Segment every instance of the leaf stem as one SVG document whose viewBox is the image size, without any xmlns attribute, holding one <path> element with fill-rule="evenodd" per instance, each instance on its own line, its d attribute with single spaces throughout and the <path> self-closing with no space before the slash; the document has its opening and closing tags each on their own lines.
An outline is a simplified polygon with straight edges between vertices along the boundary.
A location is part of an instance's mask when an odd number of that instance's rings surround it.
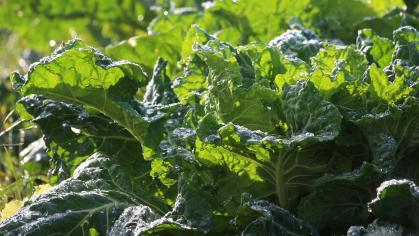
<svg viewBox="0 0 419 236">
<path fill-rule="evenodd" d="M 283 171 L 283 163 L 287 156 L 285 153 L 281 152 L 278 156 L 278 160 L 275 167 L 275 180 L 276 192 L 278 197 L 279 205 L 287 210 L 288 206 L 288 195 L 287 188 L 285 185 Z"/>
</svg>

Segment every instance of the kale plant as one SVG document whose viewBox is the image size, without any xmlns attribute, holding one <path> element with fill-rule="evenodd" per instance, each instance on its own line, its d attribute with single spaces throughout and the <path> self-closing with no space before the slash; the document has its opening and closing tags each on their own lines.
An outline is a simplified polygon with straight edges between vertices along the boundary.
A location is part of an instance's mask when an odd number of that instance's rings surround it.
<svg viewBox="0 0 419 236">
<path fill-rule="evenodd" d="M 343 33 L 342 40 L 331 40 L 341 34 L 329 27 L 312 31 L 302 26 L 310 27 L 318 15 L 312 15 L 303 22 L 287 30 L 259 27 L 257 19 L 246 24 L 241 21 L 230 31 L 211 34 L 216 24 L 206 18 L 222 13 L 223 1 L 217 1 L 203 13 L 199 21 L 194 10 L 184 10 L 155 19 L 148 28 L 161 33 L 137 38 L 104 49 L 104 54 L 76 38 L 64 43 L 49 56 L 32 65 L 27 74 L 12 73 L 14 87 L 22 96 L 16 107 L 21 117 L 38 125 L 42 130 L 52 163 L 49 175 L 54 187 L 43 194 L 32 198 L 13 216 L 0 223 L 0 235 L 274 235 L 380 235 L 388 233 L 414 235 L 419 234 L 419 87 L 419 33 L 413 26 L 402 26 L 394 31 L 391 38 L 382 37 L 370 29 L 359 29 L 355 44 L 345 44 L 352 35 Z M 164 32 L 164 24 L 180 20 L 200 25 L 176 26 Z M 344 29 L 353 24 L 349 20 L 342 23 Z M 224 17 L 217 20 L 225 28 Z M 234 9 L 240 7 L 231 3 L 228 8 Z M 235 15 L 221 14 L 231 20 Z M 154 50 L 152 45 L 163 50 Z"/>
</svg>

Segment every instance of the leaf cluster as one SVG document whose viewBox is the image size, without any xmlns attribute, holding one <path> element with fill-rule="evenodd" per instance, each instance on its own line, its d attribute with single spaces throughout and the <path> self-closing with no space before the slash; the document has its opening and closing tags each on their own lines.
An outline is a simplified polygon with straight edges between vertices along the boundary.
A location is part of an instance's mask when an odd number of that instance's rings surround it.
<svg viewBox="0 0 419 236">
<path fill-rule="evenodd" d="M 298 22 L 288 23 L 299 7 L 300 1 L 287 10 L 285 2 L 243 0 L 238 3 L 234 1 L 215 1 L 192 8 L 177 8 L 159 3 L 167 11 L 148 24 L 149 35 L 136 37 L 104 49 L 104 54 L 76 38 L 64 43 L 49 56 L 32 65 L 26 74 L 12 73 L 13 86 L 22 96 L 17 105 L 21 118 L 35 123 L 41 128 L 52 164 L 50 172 L 50 182 L 55 185 L 52 189 L 27 201 L 18 213 L 0 223 L 1 235 L 233 235 L 323 235 L 347 233 L 353 235 L 417 234 L 419 230 L 419 164 L 419 107 L 418 94 L 419 34 L 414 25 L 416 19 L 410 5 L 399 14 L 404 16 L 403 27 L 398 23 L 390 38 L 374 27 L 357 31 L 356 44 L 348 44 L 358 20 L 368 15 L 375 16 L 363 22 L 386 21 L 393 13 L 383 13 L 387 8 L 386 1 L 347 1 L 362 5 L 362 11 L 333 11 L 328 8 L 344 1 L 305 1 Z M 259 16 L 265 14 L 275 17 L 271 21 Z"/>
</svg>

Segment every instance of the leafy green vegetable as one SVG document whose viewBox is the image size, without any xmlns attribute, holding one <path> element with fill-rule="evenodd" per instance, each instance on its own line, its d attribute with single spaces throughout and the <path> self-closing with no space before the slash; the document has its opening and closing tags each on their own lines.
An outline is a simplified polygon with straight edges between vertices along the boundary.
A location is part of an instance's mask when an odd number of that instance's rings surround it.
<svg viewBox="0 0 419 236">
<path fill-rule="evenodd" d="M 381 185 L 377 190 L 377 198 L 373 199 L 369 204 L 373 214 L 379 218 L 385 220 L 398 223 L 415 229 L 419 229 L 419 224 L 416 217 L 419 215 L 419 189 L 413 182 L 406 180 L 391 180 L 382 183 Z M 390 211 L 387 209 L 393 209 Z"/>
<path fill-rule="evenodd" d="M 22 119 L 34 123 L 41 129 L 51 162 L 49 181 L 56 186 L 46 193 L 28 200 L 20 211 L 0 223 L 0 235 L 81 234 L 100 235 L 339 235 L 345 232 L 354 235 L 418 233 L 418 189 L 419 169 L 417 154 L 419 147 L 418 33 L 414 25 L 416 12 L 409 1 L 406 9 L 394 8 L 403 6 L 402 1 L 340 1 L 318 0 L 290 1 L 183 1 L 143 1 L 130 5 L 131 1 L 122 1 L 120 6 L 109 4 L 95 10 L 90 8 L 99 5 L 94 1 L 84 8 L 75 3 L 67 7 L 45 1 L 38 6 L 55 16 L 50 19 L 39 18 L 43 24 L 60 16 L 55 13 L 82 14 L 79 21 L 97 26 L 96 17 L 106 23 L 95 45 L 106 46 L 101 39 L 113 31 L 114 19 L 130 20 L 130 27 L 120 24 L 124 41 L 107 46 L 104 50 L 106 56 L 76 38 L 62 45 L 51 55 L 33 64 L 25 75 L 16 72 L 11 75 L 15 88 L 22 96 L 16 107 Z M 137 33 L 126 35 L 132 25 Z M 17 32 L 23 35 L 21 25 L 16 25 Z M 362 25 L 372 26 L 361 30 Z"/>
</svg>

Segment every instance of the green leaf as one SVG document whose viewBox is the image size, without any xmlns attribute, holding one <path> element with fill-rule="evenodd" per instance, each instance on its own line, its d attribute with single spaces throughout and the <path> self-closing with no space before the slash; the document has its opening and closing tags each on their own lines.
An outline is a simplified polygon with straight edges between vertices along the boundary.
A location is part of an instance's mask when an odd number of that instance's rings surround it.
<svg viewBox="0 0 419 236">
<path fill-rule="evenodd" d="M 196 45 L 195 51 L 206 64 L 209 70 L 207 77 L 209 98 L 206 104 L 207 110 L 214 110 L 224 123 L 231 122 L 251 129 L 274 132 L 277 119 L 277 109 L 279 97 L 276 92 L 263 82 L 255 81 L 254 69 L 251 63 L 251 60 L 247 54 L 235 50 L 231 45 L 214 40 L 210 40 L 206 45 Z M 263 117 L 258 116 L 263 113 Z"/>
<path fill-rule="evenodd" d="M 312 31 L 305 29 L 300 30 L 296 29 L 292 29 L 285 32 L 279 36 L 270 41 L 269 44 L 273 46 L 277 47 L 287 56 L 292 58 L 296 57 L 301 59 L 305 61 L 305 62 L 309 62 L 311 57 L 315 56 L 318 52 L 321 47 L 322 47 L 322 43 Z"/>
<path fill-rule="evenodd" d="M 188 58 L 193 55 L 193 48 L 194 44 L 204 44 L 208 42 L 210 40 L 215 38 L 209 34 L 203 29 L 198 26 L 199 25 L 193 24 L 190 28 L 184 39 L 182 46 L 182 60 L 186 60 L 191 58 Z"/>
<path fill-rule="evenodd" d="M 126 61 L 112 62 L 109 58 L 105 57 L 94 49 L 86 47 L 78 40 L 74 40 L 64 45 L 56 51 L 52 57 L 45 58 L 39 63 L 34 65 L 27 75 L 27 80 L 22 89 L 22 95 L 37 94 L 42 94 L 48 98 L 60 101 L 79 104 L 92 109 L 105 115 L 129 131 L 138 141 L 143 142 L 147 134 L 147 130 L 151 123 L 156 121 L 165 117 L 165 110 L 173 110 L 173 105 L 166 108 L 161 106 L 145 108 L 135 100 L 135 95 L 138 89 L 146 84 L 147 78 L 138 65 Z"/>
<path fill-rule="evenodd" d="M 419 32 L 414 28 L 410 26 L 401 27 L 393 32 L 393 37 L 396 43 L 396 48 L 393 54 L 393 58 L 392 59 L 393 63 L 410 66 L 417 66 L 419 63 L 419 46 L 417 42 L 419 41 Z"/>
<path fill-rule="evenodd" d="M 70 177 L 76 167 L 89 156 L 99 150 L 108 154 L 113 154 L 119 151 L 120 147 L 137 143 L 136 139 L 122 127 L 100 114 L 89 114 L 80 106 L 52 101 L 45 98 L 39 95 L 31 95 L 21 99 L 18 103 L 24 106 L 25 111 L 33 116 L 32 121 L 40 127 L 44 135 L 45 144 L 47 145 L 49 155 L 53 160 L 52 165 L 53 169 L 50 172 L 50 181 L 54 182 L 59 181 Z"/>
<path fill-rule="evenodd" d="M 419 158 L 416 154 L 419 148 L 416 141 L 416 143 L 408 145 L 411 146 L 405 154 L 400 159 L 397 163 L 395 168 L 393 172 L 393 178 L 406 178 L 413 181 L 413 182 L 418 183 L 419 181 Z M 418 132 L 416 131 L 414 140 L 418 140 L 417 136 Z"/>
<path fill-rule="evenodd" d="M 266 42 L 271 39 L 279 33 L 283 32 L 284 28 L 281 24 L 281 18 L 277 16 L 280 12 L 280 9 L 278 9 L 279 1 L 276 0 L 262 3 L 263 2 L 252 0 L 245 0 L 240 2 L 228 1 L 216 1 L 206 9 L 205 13 L 202 19 L 198 24 L 212 33 L 217 32 L 218 39 L 234 43 L 244 44 L 253 41 L 259 41 Z M 264 15 L 268 17 L 263 19 L 258 16 Z"/>
<path fill-rule="evenodd" d="M 235 219 L 235 224 L 242 227 L 245 226 L 241 234 L 246 236 L 255 235 L 319 235 L 317 231 L 309 224 L 297 218 L 287 211 L 269 202 L 261 200 L 246 200 L 246 198 L 238 210 L 238 215 Z"/>
<path fill-rule="evenodd" d="M 0 234 L 19 235 L 65 234 L 72 235 L 311 235 L 336 235 L 346 231 L 353 224 L 377 223 L 361 232 L 379 232 L 384 229 L 408 233 L 413 232 L 411 216 L 416 214 L 416 192 L 398 191 L 396 199 L 403 199 L 395 211 L 383 212 L 392 196 L 377 197 L 375 213 L 368 212 L 367 204 L 374 196 L 377 183 L 393 178 L 417 180 L 419 175 L 417 160 L 419 128 L 417 45 L 418 38 L 416 13 L 408 0 L 406 9 L 401 9 L 402 0 L 310 0 L 298 1 L 218 0 L 203 3 L 199 0 L 151 0 L 136 4 L 129 0 L 99 4 L 95 1 L 81 4 L 76 0 L 60 6 L 48 1 L 23 3 L 18 0 L 16 4 L 9 2 L 2 3 L 10 22 L 30 16 L 34 19 L 21 21 L 37 31 L 41 40 L 46 35 L 38 26 L 54 21 L 50 31 L 59 30 L 64 37 L 74 31 L 96 45 L 113 44 L 105 49 L 107 55 L 122 61 L 113 61 L 77 39 L 64 44 L 50 56 L 32 65 L 26 77 L 14 72 L 11 77 L 17 90 L 24 96 L 17 108 L 23 120 L 35 123 L 42 130 L 52 161 L 51 182 L 57 185 L 50 191 L 29 201 L 20 212 L 0 224 Z M 402 229 L 382 215 L 409 213 Z M 353 43 L 359 26 L 371 24 L 371 30 L 360 30 L 356 48 L 343 42 Z M 16 33 L 7 25 L 5 35 L 22 36 L 21 25 L 16 24 Z M 387 34 L 400 25 L 406 25 L 395 31 L 393 39 Z M 61 29 L 60 15 L 69 17 Z M 28 39 L 23 38 L 17 42 L 25 47 Z M 1 37 L 0 41 L 12 42 L 14 38 Z M 128 39 L 120 43 L 113 41 L 121 37 Z M 145 6 L 144 11 L 138 11 L 137 6 Z M 88 32 L 79 31 L 87 25 Z"/>
<path fill-rule="evenodd" d="M 294 59 L 290 60 L 286 58 L 284 58 L 281 60 L 284 71 L 280 73 L 275 76 L 275 83 L 278 89 L 278 93 L 282 95 L 282 90 L 285 84 L 289 84 L 290 85 L 294 84 L 299 80 L 306 80 L 308 77 L 310 71 L 310 67 L 304 62 L 298 59 Z"/>
<path fill-rule="evenodd" d="M 337 92 L 340 86 L 346 81 L 357 81 L 362 80 L 363 76 L 367 67 L 367 60 L 363 54 L 348 46 L 340 46 L 330 45 L 322 49 L 321 49 L 317 55 L 311 58 L 312 68 L 312 72 L 310 76 L 310 80 L 316 87 L 327 99 Z"/>
<path fill-rule="evenodd" d="M 105 54 L 110 57 L 119 60 L 128 60 L 132 62 L 137 63 L 144 67 L 147 72 L 152 72 L 155 63 L 159 57 L 161 57 L 168 62 L 168 70 L 169 74 L 174 74 L 178 71 L 177 64 L 179 60 L 182 47 L 182 40 L 184 35 L 180 28 L 173 28 L 172 30 L 165 32 L 133 37 L 127 40 L 122 41 L 117 44 L 109 46 L 105 49 Z"/>
<path fill-rule="evenodd" d="M 370 29 L 364 29 L 359 31 L 358 30 L 357 45 L 358 49 L 362 51 L 370 57 L 372 62 L 377 62 L 378 66 L 382 68 L 388 65 L 391 61 L 392 55 L 394 50 L 394 46 L 391 40 L 387 39 L 388 38 L 383 38 L 377 35 Z"/>
<path fill-rule="evenodd" d="M 344 228 L 354 224 L 363 224 L 367 222 L 369 217 L 367 203 L 374 195 L 373 191 L 380 178 L 380 174 L 374 166 L 365 162 L 361 168 L 352 172 L 335 175 L 326 175 L 318 179 L 314 184 L 314 191 L 307 196 L 303 198 L 298 206 L 298 217 L 311 223 L 319 230 L 327 228 L 332 229 Z"/>
<path fill-rule="evenodd" d="M 167 62 L 160 58 L 156 62 L 153 73 L 152 79 L 148 83 L 146 92 L 144 95 L 143 103 L 148 104 L 159 105 L 157 104 L 163 105 L 167 105 L 179 102 L 171 87 L 172 83 L 166 74 L 166 68 Z"/>
<path fill-rule="evenodd" d="M 371 84 L 373 92 L 381 99 L 385 100 L 385 101 L 390 103 L 394 103 L 405 98 L 412 92 L 412 88 L 408 87 L 405 82 L 403 77 L 396 77 L 394 81 L 390 82 L 385 73 L 374 64 L 372 64 L 369 69 L 369 76 L 371 80 Z"/>
<path fill-rule="evenodd" d="M 355 39 L 357 30 L 364 28 L 371 28 L 376 32 L 386 31 L 390 33 L 387 37 L 391 37 L 391 32 L 401 25 L 401 17 L 393 24 L 387 24 L 367 25 L 361 28 L 358 24 L 360 22 L 378 18 L 379 19 L 383 18 L 386 13 L 392 10 L 396 10 L 404 5 L 401 0 L 386 0 L 382 1 L 376 0 L 371 1 L 363 0 L 359 1 L 353 0 L 348 1 L 344 0 L 335 1 L 331 0 L 311 0 L 310 3 L 314 6 L 310 13 L 312 13 L 305 16 L 307 13 L 303 11 L 302 16 L 309 19 L 308 24 L 315 29 L 317 28 L 322 34 L 329 38 L 337 38 L 345 42 L 351 42 Z"/>
<path fill-rule="evenodd" d="M 408 44 L 417 42 L 419 36 L 417 30 L 410 26 L 404 26 L 406 27 L 401 27 L 398 29 L 394 31 L 393 36 L 394 34 L 394 39 L 397 43 L 397 45 L 406 45 Z"/>
<path fill-rule="evenodd" d="M 112 235 L 116 234 L 133 235 L 154 235 L 162 233 L 162 234 L 179 235 L 201 235 L 207 232 L 212 222 L 212 215 L 211 206 L 202 195 L 194 186 L 191 182 L 187 184 L 182 179 L 179 185 L 179 192 L 177 196 L 174 208 L 169 212 L 162 216 L 151 211 L 150 208 L 142 206 L 138 206 L 127 208 L 124 211 L 115 223 L 111 231 Z"/>
<path fill-rule="evenodd" d="M 416 218 L 419 214 L 419 189 L 414 182 L 407 180 L 388 180 L 390 181 L 383 182 L 379 188 L 377 188 L 377 197 L 370 202 L 369 206 L 373 214 L 380 219 L 381 219 L 400 224 L 414 229 L 419 230 L 419 223 Z"/>
<path fill-rule="evenodd" d="M 401 106 L 390 106 L 383 112 L 376 114 L 367 114 L 355 122 L 361 129 L 368 142 L 373 158 L 372 163 L 376 165 L 385 173 L 391 173 L 400 159 L 403 159 L 404 155 L 408 154 L 409 150 L 417 145 L 416 137 L 417 135 L 418 123 L 415 117 L 419 114 L 418 105 L 415 99 L 409 98 Z"/>
<path fill-rule="evenodd" d="M 314 140 L 322 142 L 334 139 L 338 135 L 340 130 L 341 116 L 337 108 L 331 103 L 324 100 L 320 94 L 314 87 L 312 83 L 305 81 L 298 81 L 296 85 L 285 85 L 282 92 L 283 110 L 288 127 L 288 134 L 290 138 L 286 142 L 300 142 L 304 140 Z"/>
<path fill-rule="evenodd" d="M 311 83 L 306 81 L 300 81 L 295 85 L 290 86 L 286 85 L 283 92 L 283 110 L 285 114 L 285 123 L 289 129 L 283 139 L 258 131 L 253 131 L 237 125 L 228 124 L 218 129 L 218 135 L 210 130 L 220 127 L 215 119 L 208 115 L 202 122 L 199 130 L 203 131 L 201 139 L 224 148 L 217 148 L 220 152 L 225 153 L 232 151 L 236 154 L 227 159 L 227 166 L 243 162 L 256 165 L 242 173 L 252 176 L 251 169 L 256 169 L 259 177 L 271 184 L 271 192 L 266 193 L 277 197 L 281 206 L 287 209 L 292 208 L 298 198 L 311 191 L 313 181 L 325 173 L 332 171 L 344 162 L 344 158 L 337 153 L 324 152 L 330 144 L 325 142 L 332 140 L 339 134 L 341 117 L 336 107 L 324 100 Z M 328 119 L 321 119 L 320 113 L 328 115 Z M 216 156 L 210 159 L 216 160 Z"/>
<path fill-rule="evenodd" d="M 156 187 L 154 181 L 150 181 L 146 174 L 138 172 L 138 167 L 143 169 L 144 162 L 139 159 L 125 158 L 123 154 L 119 156 L 109 156 L 99 153 L 95 153 L 75 170 L 74 176 L 68 179 L 41 195 L 33 198 L 26 202 L 24 207 L 15 215 L 0 223 L 0 234 L 5 235 L 13 235 L 20 234 L 25 235 L 58 234 L 78 235 L 89 232 L 89 228 L 94 228 L 102 235 L 110 233 L 116 221 L 129 209 L 136 206 L 149 213 L 145 218 L 149 221 L 153 220 L 153 215 L 161 215 L 168 211 L 168 207 L 163 204 L 161 200 L 152 195 L 152 189 Z"/>
<path fill-rule="evenodd" d="M 238 48 L 241 52 L 246 53 L 251 58 L 253 67 L 255 72 L 255 80 L 261 83 L 272 86 L 272 82 L 273 80 L 276 86 L 275 90 L 278 90 L 278 94 L 281 94 L 284 83 L 294 84 L 298 80 L 305 79 L 309 73 L 310 69 L 306 63 L 297 57 L 288 55 L 278 46 L 273 44 L 274 39 L 269 45 L 261 43 L 254 43 Z"/>
<path fill-rule="evenodd" d="M 257 197 L 265 197 L 271 195 L 273 191 L 273 186 L 268 182 L 266 180 L 267 173 L 263 166 L 244 155 L 239 154 L 218 146 L 199 142 L 196 144 L 197 150 L 195 153 L 198 160 L 201 163 L 211 170 L 213 182 L 212 186 L 214 197 L 220 202 L 226 201 L 228 199 L 238 202 L 242 192 L 246 191 Z"/>
<path fill-rule="evenodd" d="M 160 12 L 159 16 L 153 19 L 153 20 L 148 26 L 148 32 L 151 34 L 161 33 L 165 33 L 171 31 L 175 28 L 181 29 L 185 33 L 191 26 L 193 24 L 198 21 L 200 16 L 200 12 L 195 8 L 175 8 L 172 6 L 168 10 Z M 182 43 L 181 41 L 177 43 Z"/>
<path fill-rule="evenodd" d="M 180 62 L 184 68 L 183 74 L 176 78 L 173 84 L 173 88 L 180 101 L 184 104 L 191 102 L 195 105 L 201 106 L 197 104 L 197 100 L 201 93 L 207 90 L 208 85 L 205 76 L 207 74 L 205 65 L 202 61 L 194 52 L 194 44 L 203 44 L 207 43 L 210 39 L 214 39 L 214 37 L 210 35 L 204 30 L 197 25 L 193 24 L 190 28 L 184 39 L 182 46 L 182 61 Z"/>
</svg>

